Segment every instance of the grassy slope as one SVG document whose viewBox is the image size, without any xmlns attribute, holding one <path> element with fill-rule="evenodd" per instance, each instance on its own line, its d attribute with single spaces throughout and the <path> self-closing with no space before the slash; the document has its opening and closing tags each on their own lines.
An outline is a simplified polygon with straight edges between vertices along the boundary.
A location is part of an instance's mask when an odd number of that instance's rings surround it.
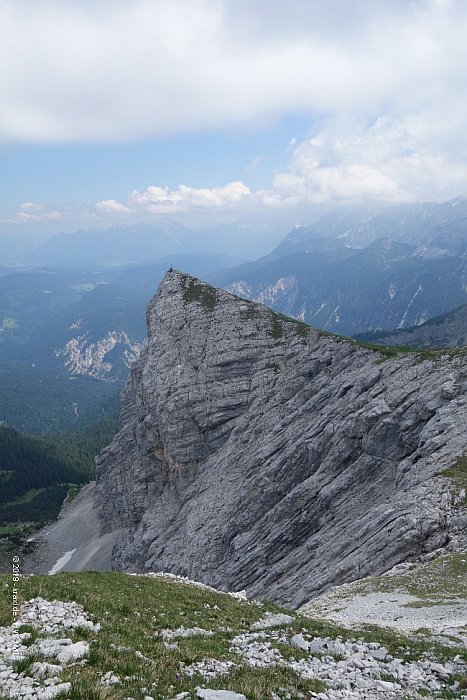
<svg viewBox="0 0 467 700">
<path fill-rule="evenodd" d="M 265 610 L 278 611 L 276 605 L 265 603 L 260 606 L 239 601 L 229 596 L 178 583 L 145 577 L 134 577 L 123 573 L 62 573 L 52 577 L 24 577 L 19 586 L 21 595 L 24 600 L 40 595 L 49 600 L 76 601 L 102 625 L 100 633 L 76 632 L 76 640 L 86 638 L 91 642 L 91 651 L 86 666 L 76 665 L 67 669 L 63 679 L 71 681 L 73 691 L 66 693 L 69 700 L 123 700 L 129 697 L 139 700 L 148 695 L 158 698 L 173 697 L 181 691 L 192 691 L 198 685 L 227 689 L 242 693 L 250 700 L 258 700 L 271 697 L 271 693 L 287 687 L 291 698 L 297 698 L 305 691 L 319 691 L 323 686 L 319 680 L 300 680 L 292 671 L 278 667 L 263 669 L 240 665 L 228 675 L 208 682 L 199 677 L 189 678 L 183 674 L 183 666 L 207 658 L 241 660 L 229 651 L 230 641 L 235 635 L 250 630 L 252 623 L 264 616 Z M 440 660 L 450 659 L 459 652 L 459 648 L 443 647 L 423 639 L 414 641 L 387 630 L 368 630 L 357 634 L 368 641 L 378 641 L 384 644 L 394 656 L 407 660 L 421 657 L 427 650 Z M 287 628 L 287 636 L 304 630 L 314 636 L 355 637 L 353 633 L 326 622 L 309 619 L 286 611 L 294 616 L 294 620 Z M 213 630 L 214 636 L 207 638 L 199 636 L 176 640 L 180 650 L 166 648 L 159 634 L 163 629 L 174 629 L 183 626 Z M 12 578 L 4 574 L 0 579 L 0 626 L 11 623 L 9 587 Z M 99 685 L 101 675 L 110 671 L 121 678 L 130 677 L 121 685 L 105 687 Z M 287 647 L 290 656 L 300 657 L 300 651 Z M 139 651 L 143 657 L 134 656 Z M 453 694 L 444 697 L 459 697 Z"/>
</svg>

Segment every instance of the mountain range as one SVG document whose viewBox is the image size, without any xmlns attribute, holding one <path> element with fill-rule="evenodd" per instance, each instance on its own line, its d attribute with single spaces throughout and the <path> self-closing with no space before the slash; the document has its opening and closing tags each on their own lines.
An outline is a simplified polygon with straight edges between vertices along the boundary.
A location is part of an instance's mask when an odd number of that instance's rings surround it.
<svg viewBox="0 0 467 700">
<path fill-rule="evenodd" d="M 334 209 L 317 218 L 311 225 L 305 227 L 297 226 L 276 249 L 276 253 L 281 255 L 302 252 L 311 252 L 317 239 L 336 239 L 351 248 L 364 248 L 382 238 L 402 242 L 415 248 L 415 254 L 425 257 L 437 257 L 441 255 L 464 255 L 467 249 L 467 199 L 459 197 L 442 203 L 431 202 L 415 203 L 394 203 L 383 205 L 362 205 L 342 206 Z"/>
<path fill-rule="evenodd" d="M 258 260 L 210 277 L 211 282 L 241 296 L 269 305 L 278 311 L 302 320 L 312 325 L 345 335 L 350 335 L 379 330 L 391 330 L 420 324 L 435 316 L 445 313 L 466 302 L 467 276 L 466 260 L 467 240 L 467 199 L 458 198 L 441 204 L 431 202 L 367 206 L 357 205 L 337 208 L 318 217 L 310 226 L 296 226 L 271 253 Z"/>
<path fill-rule="evenodd" d="M 250 263 L 223 253 L 205 251 L 229 240 L 233 248 L 241 248 L 245 237 L 266 236 L 272 225 L 229 224 L 199 233 L 166 218 L 156 225 L 126 226 L 54 236 L 33 252 L 30 259 L 43 264 L 19 271 L 4 266 L 0 278 L 0 361 L 9 365 L 46 368 L 108 381 L 123 382 L 131 364 L 139 354 L 145 337 L 145 308 L 148 298 L 168 267 L 172 264 L 242 297 L 262 303 L 315 327 L 350 337 L 373 332 L 375 341 L 389 332 L 415 327 L 466 303 L 467 273 L 465 253 L 467 202 L 460 199 L 445 203 L 403 204 L 380 207 L 341 207 L 320 216 L 310 226 L 293 228 L 272 252 Z M 448 324 L 443 337 L 424 335 L 423 347 L 439 343 L 454 345 L 462 338 L 465 316 L 458 316 L 458 324 Z M 202 244 L 206 246 L 204 252 L 175 253 L 143 262 L 138 259 Z M 410 346 L 418 335 L 411 333 Z M 128 265 L 129 258 L 140 261 Z"/>
<path fill-rule="evenodd" d="M 22 247 L 16 252 L 23 262 L 34 265 L 54 265 L 75 267 L 79 265 L 100 265 L 111 266 L 145 262 L 161 257 L 200 252 L 228 255 L 249 259 L 254 259 L 268 251 L 284 237 L 290 228 L 290 224 L 280 218 L 272 221 L 264 220 L 253 223 L 249 220 L 211 225 L 193 228 L 169 218 L 159 217 L 152 223 L 140 223 L 114 226 L 109 228 L 98 228 L 57 234 L 25 252 Z"/>
<path fill-rule="evenodd" d="M 284 314 L 294 317 L 312 325 L 339 334 L 350 335 L 377 330 L 389 330 L 417 325 L 433 317 L 451 310 L 466 302 L 467 274 L 466 257 L 462 255 L 447 255 L 426 258 L 415 254 L 414 247 L 387 239 L 379 239 L 364 249 L 350 249 L 337 239 L 319 239 L 314 240 L 312 252 L 291 253 L 295 246 L 286 239 L 279 249 L 253 263 L 248 263 L 232 270 L 227 270 L 209 277 L 210 282 L 240 296 L 265 304 Z"/>
<path fill-rule="evenodd" d="M 97 618 L 110 609 L 118 612 L 110 647 L 107 612 L 102 620 L 105 645 L 89 638 L 89 629 L 76 631 L 90 648 L 91 677 L 73 662 L 73 687 L 88 696 L 97 687 L 135 680 L 135 693 L 172 696 L 257 698 L 314 695 L 365 698 L 402 693 L 462 696 L 462 642 L 465 638 L 466 465 L 466 347 L 465 254 L 455 241 L 426 236 L 423 243 L 373 235 L 371 225 L 358 241 L 335 229 L 326 237 L 295 230 L 268 256 L 249 264 L 218 254 L 185 254 L 133 265 L 86 264 L 64 268 L 43 265 L 20 273 L 0 269 L 0 436 L 2 463 L 0 471 L 0 570 L 11 571 L 11 551 L 19 552 L 24 573 L 89 572 L 24 578 L 30 595 L 39 595 L 37 611 L 45 609 L 43 595 L 66 600 L 81 601 Z M 256 600 L 264 597 L 340 623 L 411 625 L 411 638 L 371 629 L 347 632 Z M 30 653 L 43 642 L 34 630 L 33 646 L 25 648 L 24 666 L 10 664 L 3 674 L 21 689 L 23 678 L 39 664 Z M 174 269 L 172 263 L 222 281 L 222 285 L 295 313 L 296 319 Z M 296 684 L 288 671 L 300 668 L 331 681 L 333 686 Z M 359 342 L 340 333 L 387 323 L 392 330 L 367 333 Z M 249 685 L 236 655 L 239 639 L 248 644 Z M 238 603 L 246 592 L 224 597 L 203 584 L 226 591 L 244 589 L 253 602 Z M 119 431 L 115 434 L 117 393 L 130 369 L 121 398 Z M 221 691 L 194 687 L 202 667 L 211 675 L 199 677 Z M 122 663 L 109 672 L 109 647 L 117 651 Z M 303 323 L 319 301 L 316 329 Z M 134 656 L 148 680 L 128 666 L 127 652 Z M 154 646 L 154 620 L 160 628 L 160 660 Z M 267 662 L 274 686 L 256 672 Z M 96 454 L 102 447 L 95 483 L 79 486 L 93 477 Z M 161 278 L 159 288 L 144 314 L 145 302 Z M 137 614 L 148 606 L 155 600 L 154 616 Z M 141 574 L 137 578 L 107 571 L 111 569 Z M 156 658 L 162 686 L 153 681 Z M 49 435 L 22 435 L 10 427 Z M 223 669 L 221 679 L 212 679 L 212 669 Z M 135 637 L 135 619 L 146 623 Z M 188 661 L 197 671 L 188 680 Z M 148 598 L 141 608 L 141 589 Z"/>
</svg>

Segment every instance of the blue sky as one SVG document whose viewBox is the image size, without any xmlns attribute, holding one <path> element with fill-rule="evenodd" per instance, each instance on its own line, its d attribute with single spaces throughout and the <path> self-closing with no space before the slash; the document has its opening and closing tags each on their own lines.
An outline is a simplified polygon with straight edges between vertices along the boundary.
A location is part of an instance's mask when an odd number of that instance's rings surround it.
<svg viewBox="0 0 467 700">
<path fill-rule="evenodd" d="M 467 4 L 462 0 L 292 0 L 108 0 L 2 0 L 0 7 L 0 231 L 51 230 L 100 226 L 164 216 L 235 215 L 284 213 L 359 201 L 400 201 L 441 200 L 467 193 Z"/>
<path fill-rule="evenodd" d="M 286 167 L 292 151 L 291 140 L 303 140 L 310 131 L 310 120 L 308 116 L 292 115 L 274 121 L 259 128 L 240 126 L 226 130 L 175 135 L 127 143 L 17 144 L 0 145 L 0 207 L 3 215 L 13 216 L 23 201 L 42 202 L 50 206 L 71 204 L 78 199 L 91 207 L 95 201 L 114 198 L 123 200 L 133 188 L 143 190 L 152 182 L 175 189 L 182 183 L 200 188 L 242 179 L 253 189 L 269 188 L 275 172 L 280 172 Z"/>
</svg>

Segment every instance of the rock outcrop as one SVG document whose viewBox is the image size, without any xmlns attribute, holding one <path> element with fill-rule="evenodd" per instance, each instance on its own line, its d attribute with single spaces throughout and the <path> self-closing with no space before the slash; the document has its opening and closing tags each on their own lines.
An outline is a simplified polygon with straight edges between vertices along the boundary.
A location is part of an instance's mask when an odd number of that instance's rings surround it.
<svg viewBox="0 0 467 700">
<path fill-rule="evenodd" d="M 64 346 L 55 350 L 55 355 L 57 359 L 61 360 L 66 371 L 73 375 L 80 375 L 89 376 L 103 380 L 114 381 L 118 378 L 119 370 L 130 367 L 138 357 L 143 344 L 132 338 L 123 330 L 110 330 L 101 338 L 94 340 L 90 338 L 88 332 L 74 337 L 67 341 Z"/>
<path fill-rule="evenodd" d="M 104 532 L 123 528 L 113 551 L 113 567 L 127 571 L 171 571 L 227 590 L 246 589 L 249 595 L 262 595 L 296 607 L 333 584 L 384 572 L 403 560 L 456 542 L 466 521 L 452 497 L 446 479 L 435 477 L 466 451 L 466 364 L 464 353 L 435 354 L 429 359 L 412 353 L 390 358 L 352 342 L 322 333 L 176 271 L 168 271 L 147 311 L 149 341 L 133 368 L 122 396 L 120 432 L 102 455 L 97 470 L 96 503 Z"/>
</svg>

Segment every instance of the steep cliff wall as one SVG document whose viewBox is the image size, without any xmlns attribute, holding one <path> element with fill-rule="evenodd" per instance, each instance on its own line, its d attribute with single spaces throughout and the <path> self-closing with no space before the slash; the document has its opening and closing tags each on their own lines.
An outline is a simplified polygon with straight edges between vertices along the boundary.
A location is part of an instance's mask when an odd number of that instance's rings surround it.
<svg viewBox="0 0 467 700">
<path fill-rule="evenodd" d="M 167 570 L 232 590 L 239 588 L 297 606 L 330 585 L 385 571 L 406 558 L 446 544 L 465 524 L 460 511 L 452 505 L 445 478 L 432 478 L 466 451 L 466 355 L 444 355 L 429 360 L 410 354 L 393 359 L 319 332 L 176 271 L 168 272 L 147 310 L 149 342 L 133 369 L 123 394 L 120 432 L 104 452 L 98 465 L 96 501 L 104 531 L 124 527 L 113 552 L 113 566 L 127 571 Z"/>
</svg>

